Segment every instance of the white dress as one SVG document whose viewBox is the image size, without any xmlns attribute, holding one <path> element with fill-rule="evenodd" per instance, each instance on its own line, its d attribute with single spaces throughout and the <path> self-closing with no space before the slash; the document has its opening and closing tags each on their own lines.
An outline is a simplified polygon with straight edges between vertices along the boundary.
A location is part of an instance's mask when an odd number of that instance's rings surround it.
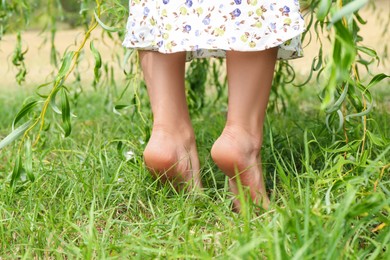
<svg viewBox="0 0 390 260">
<path fill-rule="evenodd" d="M 225 50 L 244 51 L 259 51 L 279 46 L 278 59 L 290 59 L 303 56 L 300 36 L 304 30 L 304 21 L 301 15 L 298 0 L 130 0 L 130 13 L 127 25 L 127 31 L 123 46 L 137 49 L 158 51 L 162 53 L 187 52 L 187 59 L 209 57 L 225 57 Z"/>
</svg>

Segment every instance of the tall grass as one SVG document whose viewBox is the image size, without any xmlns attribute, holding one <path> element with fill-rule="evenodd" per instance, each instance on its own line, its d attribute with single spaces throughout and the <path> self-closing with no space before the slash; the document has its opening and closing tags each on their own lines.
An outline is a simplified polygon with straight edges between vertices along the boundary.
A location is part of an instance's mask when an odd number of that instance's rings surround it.
<svg viewBox="0 0 390 260">
<path fill-rule="evenodd" d="M 231 212 L 231 198 L 224 175 L 214 165 L 209 154 L 210 145 L 218 136 L 224 124 L 226 95 L 225 91 L 220 101 L 214 103 L 215 96 L 211 95 L 205 102 L 214 102 L 192 116 L 202 163 L 202 179 L 206 188 L 203 194 L 178 194 L 168 185 L 163 185 L 152 178 L 143 165 L 142 152 L 148 135 L 147 128 L 140 127 L 138 115 L 128 110 L 117 116 L 106 110 L 104 98 L 95 92 L 83 93 L 74 111 L 76 115 L 74 134 L 63 140 L 52 127 L 34 152 L 34 182 L 30 182 L 23 171 L 14 187 L 10 185 L 12 161 L 16 151 L 12 149 L 3 150 L 0 156 L 0 256 L 5 259 L 24 258 L 106 258 L 111 259 L 134 258 L 203 258 L 332 259 L 385 259 L 389 257 L 389 164 L 389 129 L 374 123 L 370 129 L 385 140 L 384 145 L 370 144 L 363 158 L 359 158 L 359 145 L 351 144 L 351 149 L 342 153 L 337 150 L 345 146 L 330 141 L 332 136 L 325 128 L 323 112 L 310 102 L 301 108 L 301 100 L 309 100 L 314 91 L 296 92 L 288 105 L 290 111 L 283 115 L 270 111 L 267 117 L 263 154 L 264 168 L 272 205 L 270 210 L 256 215 L 253 206 L 245 207 L 246 211 L 239 215 Z M 0 109 L 16 112 L 23 97 L 1 97 Z M 379 103 L 373 117 L 374 121 L 388 124 L 385 103 Z M 13 117 L 2 112 L 0 134 L 6 134 L 9 130 L 8 120 Z M 149 107 L 143 106 L 143 115 L 150 115 Z M 149 102 L 143 97 L 141 102 Z"/>
<path fill-rule="evenodd" d="M 367 0 L 337 1 L 308 1 L 309 25 L 329 36 L 332 46 L 332 55 L 326 59 L 322 54 L 322 46 L 312 65 L 312 70 L 301 91 L 289 89 L 295 73 L 286 61 L 278 64 L 268 117 L 262 154 L 269 192 L 272 199 L 271 209 L 258 215 L 253 205 L 246 205 L 242 215 L 232 214 L 226 180 L 209 158 L 209 149 L 223 127 L 226 107 L 226 82 L 222 74 L 222 61 L 196 61 L 187 69 L 187 91 L 202 164 L 202 178 L 206 188 L 204 194 L 181 194 L 151 178 L 143 164 L 142 151 L 150 135 L 151 117 L 145 87 L 140 79 L 136 56 L 128 52 L 124 56 L 129 65 L 126 70 L 128 81 L 123 92 L 110 91 L 116 84 L 111 67 L 102 60 L 98 50 L 88 41 L 90 33 L 99 25 L 105 29 L 105 35 L 117 39 L 122 38 L 127 6 L 123 1 L 82 1 L 81 19 L 86 28 L 85 36 L 78 49 L 66 52 L 59 62 L 52 39 L 52 64 L 58 67 L 58 73 L 49 83 L 35 87 L 38 93 L 24 101 L 25 96 L 2 96 L 0 104 L 0 152 L 0 257 L 5 258 L 207 258 L 333 259 L 348 258 L 389 259 L 389 149 L 390 139 L 385 74 L 372 75 L 367 81 L 361 80 L 361 71 L 367 68 L 370 76 L 370 65 L 379 58 L 376 52 L 361 45 L 358 29 L 364 21 L 358 12 Z M 75 87 L 82 84 L 69 84 L 67 80 L 79 63 L 81 54 L 89 48 L 95 59 L 95 92 L 77 92 Z M 27 25 L 31 14 L 31 1 L 1 1 L 0 5 L 1 35 L 12 27 L 12 21 Z M 12 62 L 20 69 L 17 80 L 22 83 L 27 69 L 24 64 L 23 33 L 20 33 Z M 57 18 L 51 15 L 46 26 L 55 38 Z M 58 1 L 47 0 L 47 8 L 62 9 Z M 315 93 L 308 90 L 318 84 L 323 88 Z M 309 80 L 319 74 L 317 83 Z M 378 88 L 377 98 L 370 93 Z"/>
</svg>

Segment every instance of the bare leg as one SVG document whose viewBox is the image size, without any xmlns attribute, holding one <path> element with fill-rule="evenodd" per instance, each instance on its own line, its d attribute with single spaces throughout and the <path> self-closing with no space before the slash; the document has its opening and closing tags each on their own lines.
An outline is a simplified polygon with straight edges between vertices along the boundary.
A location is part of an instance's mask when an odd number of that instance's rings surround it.
<svg viewBox="0 0 390 260">
<path fill-rule="evenodd" d="M 194 134 L 190 119 L 186 101 L 184 84 L 185 66 L 185 53 L 166 54 L 150 51 L 140 51 L 140 58 L 149 95 L 154 118 L 152 134 L 144 152 L 144 160 L 151 173 L 163 181 L 171 181 L 176 186 L 182 183 L 189 183 L 191 187 L 201 187 L 201 183 L 199 175 L 199 163 Z"/>
<path fill-rule="evenodd" d="M 261 164 L 260 151 L 262 145 L 263 131 L 263 125 L 271 87 L 272 83 L 276 59 L 277 48 L 273 48 L 265 51 L 257 52 L 227 52 L 227 66 L 229 89 L 229 98 L 227 122 L 221 135 L 213 146 L 211 153 L 214 161 L 218 166 L 229 178 L 229 182 L 231 190 L 234 194 L 238 195 L 237 177 L 239 179 L 243 187 L 247 189 L 247 195 L 256 203 L 260 204 L 267 209 L 269 204 L 269 199 L 266 193 Z M 234 209 L 240 211 L 240 204 L 237 198 L 234 202 Z"/>
</svg>

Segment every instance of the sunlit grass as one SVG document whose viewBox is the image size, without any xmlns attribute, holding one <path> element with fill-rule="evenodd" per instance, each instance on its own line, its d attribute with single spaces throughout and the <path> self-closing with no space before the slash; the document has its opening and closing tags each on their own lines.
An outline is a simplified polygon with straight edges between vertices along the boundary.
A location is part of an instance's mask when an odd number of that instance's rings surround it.
<svg viewBox="0 0 390 260">
<path fill-rule="evenodd" d="M 389 169 L 389 124 L 386 98 L 380 98 L 369 120 L 370 130 L 382 141 L 377 143 L 368 138 L 366 142 L 365 152 L 361 153 L 360 142 L 361 129 L 349 129 L 350 148 L 346 150 L 342 135 L 333 138 L 326 129 L 322 112 L 318 111 L 314 92 L 305 87 L 304 91 L 294 91 L 285 114 L 269 111 L 262 152 L 268 187 L 273 202 L 270 210 L 259 215 L 252 214 L 253 207 L 248 207 L 241 216 L 230 211 L 230 198 L 224 176 L 214 165 L 209 154 L 210 146 L 222 130 L 225 117 L 225 99 L 192 114 L 202 166 L 202 178 L 206 188 L 203 194 L 178 194 L 168 185 L 162 185 L 150 176 L 143 165 L 142 152 L 150 133 L 149 125 L 142 125 L 139 116 L 130 109 L 122 111 L 122 116 L 115 115 L 102 94 L 93 92 L 83 93 L 74 107 L 73 132 L 69 138 L 63 139 L 56 127 L 52 126 L 43 136 L 34 154 L 34 182 L 25 181 L 26 176 L 22 175 L 15 186 L 10 186 L 10 178 L 17 144 L 0 151 L 0 254 L 1 258 L 114 258 L 210 258 L 214 257 L 238 259 L 246 258 L 287 259 L 384 259 L 389 257 L 389 204 L 390 200 Z M 0 96 L 0 137 L 4 137 L 10 130 L 10 123 L 24 98 L 22 94 Z M 141 90 L 144 116 L 151 118 L 147 99 Z"/>
</svg>

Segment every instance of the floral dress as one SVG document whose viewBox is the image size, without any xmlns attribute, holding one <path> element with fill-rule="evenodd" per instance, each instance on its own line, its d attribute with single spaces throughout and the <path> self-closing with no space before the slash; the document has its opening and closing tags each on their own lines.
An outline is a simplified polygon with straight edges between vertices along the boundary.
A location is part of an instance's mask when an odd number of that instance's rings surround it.
<svg viewBox="0 0 390 260">
<path fill-rule="evenodd" d="M 187 59 L 209 57 L 224 57 L 227 50 L 242 51 L 259 51 L 279 46 L 278 59 L 290 59 L 302 56 L 302 49 L 300 36 L 304 30 L 304 21 L 299 10 L 299 0 L 130 0 L 130 13 L 127 25 L 127 33 L 122 46 L 129 48 L 158 51 L 162 53 L 187 52 Z"/>
</svg>

